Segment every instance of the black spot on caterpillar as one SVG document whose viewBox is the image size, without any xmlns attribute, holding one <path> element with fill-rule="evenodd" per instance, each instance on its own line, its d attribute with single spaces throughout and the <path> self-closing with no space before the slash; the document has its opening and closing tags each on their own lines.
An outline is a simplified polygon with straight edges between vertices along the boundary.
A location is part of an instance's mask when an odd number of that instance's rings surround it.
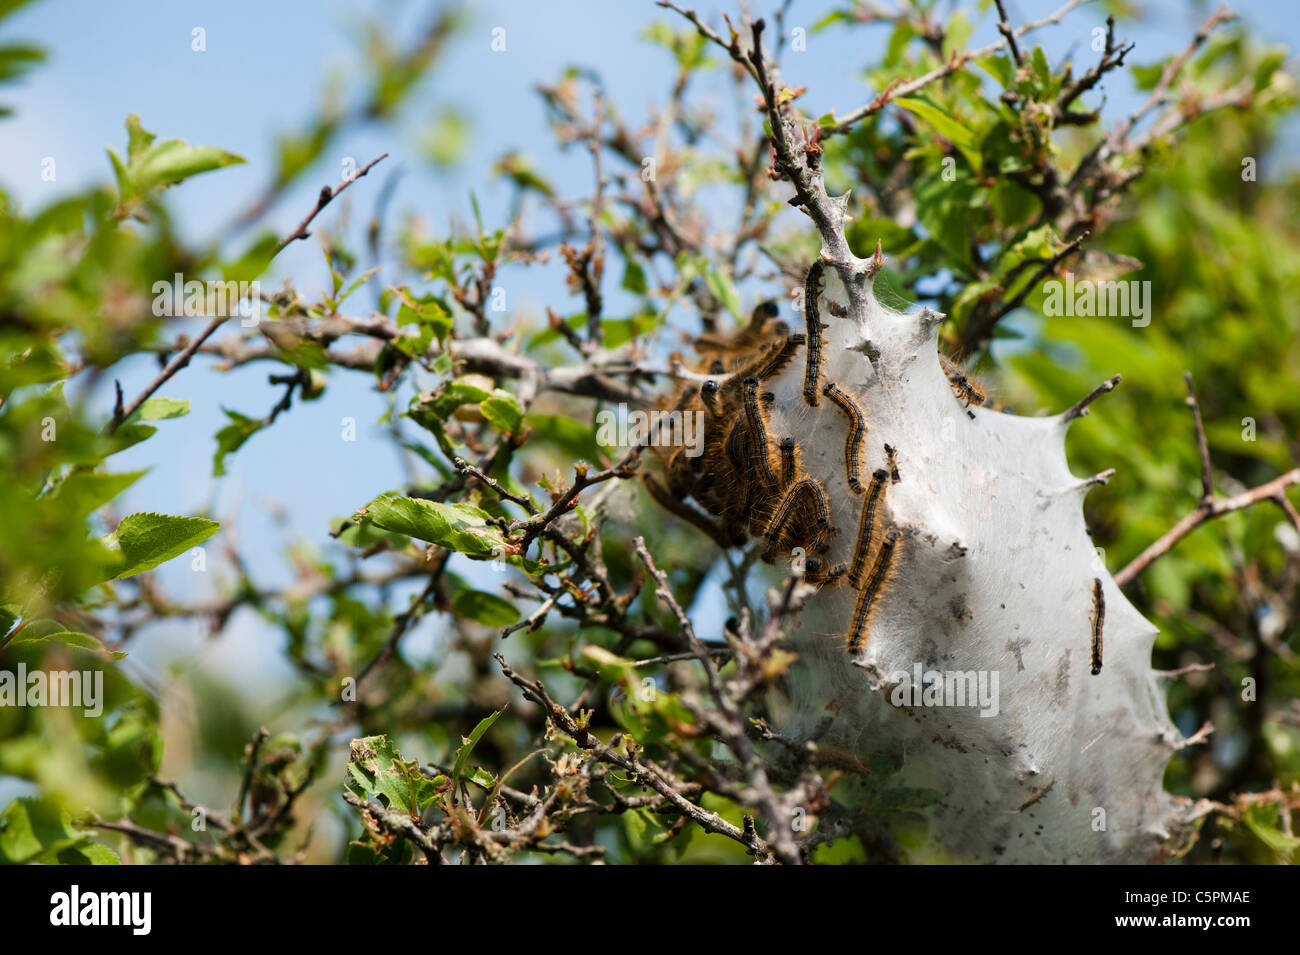
<svg viewBox="0 0 1300 955">
<path fill-rule="evenodd" d="M 805 561 L 805 579 L 811 582 L 825 583 L 833 581 L 843 576 L 847 569 L 847 565 L 842 562 L 822 571 L 821 562 L 818 558 L 812 557 Z"/>
<path fill-rule="evenodd" d="M 857 542 L 848 581 L 856 588 L 868 557 L 871 548 L 876 507 L 889 473 L 883 469 L 875 469 L 860 520 Z"/>
<path fill-rule="evenodd" d="M 714 380 L 710 379 L 701 386 L 700 393 L 703 401 L 710 412 L 716 415 L 719 411 L 718 397 L 719 389 L 718 383 Z"/>
<path fill-rule="evenodd" d="M 781 481 L 783 487 L 787 487 L 793 483 L 797 468 L 797 449 L 795 440 L 791 437 L 786 437 L 781 440 L 779 447 L 782 472 Z"/>
<path fill-rule="evenodd" d="M 823 327 L 819 319 L 817 303 L 823 271 L 823 264 L 819 258 L 811 266 L 805 281 L 804 306 L 807 328 L 807 343 L 805 381 L 803 393 L 806 401 L 809 405 L 816 407 L 818 403 L 817 385 L 819 381 L 822 337 L 821 332 Z"/>
<path fill-rule="evenodd" d="M 751 457 L 756 465 L 760 468 L 769 488 L 776 488 L 778 484 L 777 477 L 773 470 L 769 453 L 766 429 L 762 416 L 757 392 L 759 381 L 756 376 L 749 376 L 744 381 L 745 408 L 750 432 L 750 445 Z"/>
<path fill-rule="evenodd" d="M 1093 578 L 1092 597 L 1093 603 L 1091 621 L 1091 675 L 1098 675 L 1102 668 L 1103 631 L 1105 608 L 1105 602 L 1102 584 L 1100 578 Z"/>
<path fill-rule="evenodd" d="M 852 654 L 859 653 L 864 644 L 871 616 L 877 604 L 876 599 L 888 580 L 893 551 L 901 533 L 896 528 L 891 528 L 881 546 L 877 555 L 865 588 L 860 592 L 854 613 L 853 627 L 848 640 L 848 651 Z"/>
<path fill-rule="evenodd" d="M 865 420 L 861 410 L 851 397 L 837 387 L 834 383 L 828 382 L 822 391 L 840 409 L 848 420 L 848 429 L 845 445 L 845 454 L 849 488 L 855 493 L 861 493 L 863 489 L 860 479 L 860 454 L 861 446 L 867 430 Z"/>
<path fill-rule="evenodd" d="M 716 375 L 724 374 L 726 370 L 726 364 L 720 359 L 715 359 L 710 363 L 709 370 L 709 374 Z"/>
</svg>

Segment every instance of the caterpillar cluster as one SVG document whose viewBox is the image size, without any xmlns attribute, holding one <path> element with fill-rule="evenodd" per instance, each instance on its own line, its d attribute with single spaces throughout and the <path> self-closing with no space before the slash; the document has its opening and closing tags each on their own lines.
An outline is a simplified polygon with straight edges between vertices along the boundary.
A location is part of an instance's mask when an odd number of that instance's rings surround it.
<svg viewBox="0 0 1300 955">
<path fill-rule="evenodd" d="M 896 448 L 883 445 L 886 467 L 876 469 L 865 482 L 869 424 L 862 409 L 850 394 L 825 377 L 823 328 L 819 308 L 824 265 L 817 260 L 810 269 L 804 284 L 806 331 L 794 334 L 771 301 L 758 305 L 747 324 L 731 334 L 707 333 L 693 342 L 700 357 L 692 371 L 706 377 L 702 384 L 687 384 L 676 397 L 675 410 L 704 415 L 702 451 L 689 457 L 682 448 L 664 455 L 663 479 L 647 473 L 643 478 L 652 496 L 665 508 L 698 527 L 724 548 L 739 546 L 751 537 L 762 541 L 761 559 L 771 563 L 781 557 L 801 553 L 804 578 L 818 584 L 848 584 L 858 594 L 844 642 L 847 650 L 856 654 L 864 648 L 873 614 L 892 577 L 903 537 L 898 528 L 882 525 L 887 488 L 900 481 Z M 822 409 L 819 398 L 825 396 L 832 407 L 815 413 L 835 414 L 845 426 L 843 461 L 847 486 L 860 502 L 851 563 L 831 563 L 826 556 L 837 533 L 824 483 L 805 469 L 798 435 L 774 434 L 768 408 L 775 398 L 766 383 L 784 370 L 801 351 L 804 359 L 802 398 L 810 408 Z M 965 406 L 985 403 L 985 395 L 948 359 L 944 369 L 957 399 Z"/>
</svg>

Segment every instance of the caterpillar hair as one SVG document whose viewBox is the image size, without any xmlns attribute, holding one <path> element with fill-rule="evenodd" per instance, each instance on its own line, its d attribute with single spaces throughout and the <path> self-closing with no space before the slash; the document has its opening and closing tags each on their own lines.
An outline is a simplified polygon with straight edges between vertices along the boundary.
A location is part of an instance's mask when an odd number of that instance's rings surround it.
<svg viewBox="0 0 1300 955">
<path fill-rule="evenodd" d="M 811 497 L 812 503 L 818 526 L 816 535 L 818 552 L 825 552 L 829 547 L 828 537 L 831 529 L 829 518 L 829 509 L 825 494 L 819 482 L 812 477 L 806 477 L 792 484 L 784 495 L 764 533 L 770 546 L 778 545 L 786 526 L 803 497 Z"/>
<path fill-rule="evenodd" d="M 861 493 L 863 489 L 860 479 L 860 450 L 867 428 L 862 411 L 850 396 L 837 387 L 834 383 L 828 382 L 822 391 L 844 414 L 848 421 L 848 430 L 845 443 L 845 453 L 849 487 L 855 493 Z"/>
<path fill-rule="evenodd" d="M 804 298 L 804 308 L 807 327 L 807 340 L 805 381 L 803 393 L 807 403 L 815 408 L 818 404 L 818 395 L 817 386 L 820 374 L 822 327 L 819 318 L 817 303 L 823 271 L 823 263 L 818 258 L 810 268 L 805 281 Z"/>
<path fill-rule="evenodd" d="M 762 416 L 757 390 L 759 382 L 757 376 L 749 376 L 744 381 L 745 408 L 751 437 L 750 444 L 751 456 L 762 470 L 763 476 L 769 488 L 776 488 L 778 484 L 777 477 L 773 470 L 769 453 L 766 429 Z"/>
<path fill-rule="evenodd" d="M 802 333 L 788 336 L 778 348 L 757 371 L 757 377 L 761 380 L 766 380 L 780 372 L 791 359 L 799 346 L 805 344 L 806 338 Z"/>
<path fill-rule="evenodd" d="M 849 582 L 856 588 L 862 572 L 866 565 L 872 542 L 876 507 L 889 474 L 883 469 L 876 469 L 873 474 L 866 501 L 863 508 L 859 526 L 858 536 L 851 569 L 849 573 Z"/>
<path fill-rule="evenodd" d="M 856 655 L 864 645 L 871 617 L 877 604 L 876 599 L 883 588 L 888 577 L 894 549 L 901 534 L 896 528 L 891 528 L 881 545 L 866 585 L 860 592 L 854 613 L 853 628 L 849 636 L 847 647 L 849 652 Z"/>
<path fill-rule="evenodd" d="M 725 443 L 725 453 L 734 471 L 743 472 L 743 461 L 746 425 L 744 421 L 737 421 L 729 433 Z"/>
<path fill-rule="evenodd" d="M 811 582 L 822 583 L 827 583 L 837 580 L 845 574 L 847 567 L 843 562 L 828 568 L 824 571 L 821 570 L 821 562 L 814 558 L 808 558 L 805 567 L 805 579 Z"/>
<path fill-rule="evenodd" d="M 1092 599 L 1093 603 L 1091 619 L 1091 675 L 1098 675 L 1102 668 L 1103 628 L 1105 611 L 1105 602 L 1102 584 L 1100 578 L 1093 578 Z"/>
<path fill-rule="evenodd" d="M 975 415 L 969 410 L 969 406 L 973 404 L 982 406 L 987 402 L 987 396 L 968 377 L 957 364 L 940 353 L 940 359 L 955 394 L 966 401 L 967 413 L 972 419 Z"/>
</svg>

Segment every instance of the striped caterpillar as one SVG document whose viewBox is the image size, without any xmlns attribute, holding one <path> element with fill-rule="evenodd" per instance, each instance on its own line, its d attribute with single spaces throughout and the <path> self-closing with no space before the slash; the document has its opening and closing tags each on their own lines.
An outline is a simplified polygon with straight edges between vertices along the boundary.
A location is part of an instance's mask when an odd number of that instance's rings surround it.
<svg viewBox="0 0 1300 955">
<path fill-rule="evenodd" d="M 817 304 L 824 267 L 819 258 L 811 266 L 805 280 L 804 295 L 804 307 L 807 329 L 805 377 L 803 394 L 807 404 L 814 407 L 818 406 L 818 391 L 817 387 L 820 375 L 821 353 L 823 342 L 822 330 L 824 326 L 820 322 Z"/>
<path fill-rule="evenodd" d="M 848 421 L 848 432 L 846 437 L 845 450 L 847 477 L 850 489 L 855 493 L 861 493 L 863 489 L 860 479 L 860 450 L 867 431 L 864 415 L 856 403 L 844 392 L 833 383 L 827 382 L 823 392 L 844 414 Z"/>
</svg>

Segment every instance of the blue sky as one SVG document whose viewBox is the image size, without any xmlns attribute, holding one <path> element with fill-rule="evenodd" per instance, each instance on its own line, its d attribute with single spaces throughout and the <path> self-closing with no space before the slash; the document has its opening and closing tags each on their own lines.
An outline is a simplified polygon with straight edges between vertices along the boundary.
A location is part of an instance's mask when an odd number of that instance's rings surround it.
<svg viewBox="0 0 1300 955">
<path fill-rule="evenodd" d="M 0 41 L 33 41 L 49 50 L 50 62 L 3 96 L 17 115 L 0 123 L 0 183 L 28 212 L 61 195 L 111 178 L 103 147 L 124 143 L 124 116 L 136 111 L 151 132 L 227 148 L 249 163 L 198 178 L 172 193 L 172 208 L 195 241 L 211 238 L 262 190 L 273 168 L 275 132 L 298 128 L 320 101 L 331 76 L 356 78 L 363 49 L 355 27 L 376 16 L 404 47 L 433 10 L 428 4 L 349 0 L 194 0 L 184 3 L 138 0 L 45 0 L 18 14 L 0 32 Z M 417 210 L 436 230 L 469 215 L 468 191 L 477 192 L 489 227 L 502 223 L 510 192 L 488 175 L 491 162 L 509 149 L 520 149 L 567 195 L 582 195 L 590 184 L 590 162 L 585 150 L 556 150 L 534 84 L 553 81 L 570 64 L 595 69 L 613 100 L 633 125 L 666 99 L 675 72 L 668 53 L 638 38 L 648 22 L 673 16 L 647 0 L 602 3 L 501 1 L 473 4 L 468 28 L 453 39 L 447 57 L 403 112 L 397 128 L 350 128 L 296 189 L 271 211 L 267 224 L 286 233 L 311 206 L 321 185 L 339 181 L 344 156 L 363 162 L 385 151 L 407 171 L 394 198 L 394 211 Z M 233 523 L 241 546 L 263 583 L 284 582 L 283 545 L 304 538 L 322 545 L 330 520 L 403 483 L 405 474 L 382 428 L 373 424 L 387 406 L 364 376 L 336 374 L 322 401 L 296 405 L 273 431 L 258 435 L 228 461 L 228 477 L 211 477 L 212 434 L 222 425 L 221 404 L 261 417 L 279 396 L 260 365 L 219 376 L 198 360 L 162 392 L 193 401 L 190 418 L 162 423 L 160 434 L 116 463 L 154 469 L 127 495 L 130 508 L 190 514 L 206 510 Z M 785 80 L 808 87 L 804 110 L 846 112 L 874 96 L 862 73 L 884 44 L 884 26 L 812 35 L 807 53 L 785 55 Z M 240 670 L 267 634 L 249 618 L 217 644 L 202 644 L 198 633 L 167 625 L 135 647 L 138 664 L 157 668 L 165 659 L 199 653 L 203 664 Z M 1183 47 L 1210 8 L 1207 4 L 1162 2 L 1143 6 L 1151 16 L 1124 33 L 1139 44 L 1130 62 L 1147 64 Z M 435 173 L 420 154 L 418 128 L 448 103 L 469 113 L 474 146 L 469 162 L 449 173 Z M 1104 7 L 1094 2 L 1034 35 L 1054 60 L 1069 52 L 1088 61 L 1091 29 L 1104 22 Z M 1245 0 L 1234 5 L 1262 39 L 1300 47 L 1300 3 Z M 510 281 L 511 309 L 539 316 L 546 304 L 578 311 L 555 269 L 529 271 Z M 316 244 L 295 245 L 277 261 L 277 276 L 290 276 L 309 295 L 326 281 Z M 371 176 L 350 188 L 354 218 L 366 218 L 383 179 Z M 198 597 L 209 582 L 175 566 L 164 569 L 167 586 Z M 1133 107 L 1134 95 L 1126 76 L 1105 86 L 1108 114 Z M 1057 0 L 1011 0 L 1012 20 L 1036 19 L 1059 7 Z M 830 8 L 828 4 L 796 0 L 788 24 L 810 26 Z M 121 367 L 123 389 L 131 395 L 153 376 L 147 361 Z M 733 101 L 716 83 L 701 86 L 725 119 Z M 347 415 L 358 420 L 358 441 L 341 442 L 339 421 Z M 729 4 L 698 0 L 692 4 L 713 22 Z M 43 158 L 57 160 L 57 181 L 40 179 Z M 494 27 L 506 29 L 506 52 L 489 48 Z M 190 49 L 195 27 L 206 33 L 206 52 Z M 987 17 L 973 42 L 997 37 Z M 344 85 L 343 102 L 355 102 L 362 91 Z M 332 222 L 347 205 L 330 208 L 323 218 Z"/>
</svg>

